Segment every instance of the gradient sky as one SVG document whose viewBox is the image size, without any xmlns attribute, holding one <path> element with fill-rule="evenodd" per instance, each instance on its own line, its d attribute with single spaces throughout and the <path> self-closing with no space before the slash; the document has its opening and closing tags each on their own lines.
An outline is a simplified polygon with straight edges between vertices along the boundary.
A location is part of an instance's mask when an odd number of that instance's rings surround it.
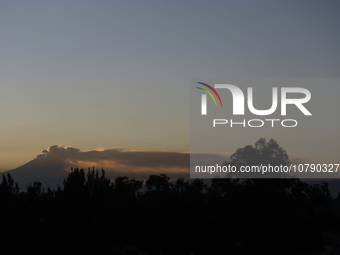
<svg viewBox="0 0 340 255">
<path fill-rule="evenodd" d="M 156 151 L 188 152 L 190 148 L 189 139 L 189 84 L 192 77 L 215 78 L 232 76 L 243 77 L 262 77 L 339 78 L 340 62 L 340 15 L 340 3 L 336 1 L 252 1 L 108 1 L 0 1 L 0 107 L 0 151 L 1 171 L 13 169 L 33 159 L 52 144 L 70 146 L 84 150 L 116 148 Z M 333 145 L 339 142 L 339 121 L 335 121 L 325 135 L 321 130 L 310 135 L 324 141 L 325 136 Z M 294 154 L 296 145 L 277 141 L 290 154 Z M 229 146 L 235 149 L 246 145 L 235 140 Z M 323 87 L 314 88 L 314 93 L 323 92 Z M 339 103 L 334 101 L 334 107 L 339 109 Z"/>
</svg>

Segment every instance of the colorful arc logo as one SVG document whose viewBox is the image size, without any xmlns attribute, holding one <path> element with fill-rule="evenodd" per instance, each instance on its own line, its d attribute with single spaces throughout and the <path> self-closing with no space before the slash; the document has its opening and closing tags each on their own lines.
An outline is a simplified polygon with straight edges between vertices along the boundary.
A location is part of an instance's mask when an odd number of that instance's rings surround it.
<svg viewBox="0 0 340 255">
<path fill-rule="evenodd" d="M 206 115 L 207 111 L 207 103 L 206 94 L 202 94 L 201 115 Z M 196 83 L 203 85 L 207 87 L 212 91 L 214 92 L 214 93 L 218 98 L 221 105 L 222 107 L 222 102 L 220 97 L 216 90 L 214 88 L 207 84 L 199 82 Z M 215 104 L 216 105 L 217 105 L 216 101 L 213 95 L 207 90 L 200 87 L 197 87 L 197 88 L 202 90 L 206 92 L 206 93 L 210 95 L 210 96 L 213 100 Z"/>
<path fill-rule="evenodd" d="M 218 98 L 220 102 L 220 103 L 222 107 L 222 102 L 220 97 L 216 90 L 214 88 L 207 84 L 199 82 L 197 82 L 197 83 L 205 86 L 212 90 Z M 208 90 L 198 87 L 197 88 L 202 90 L 208 93 L 213 100 L 216 106 L 216 102 L 215 99 L 211 93 Z"/>
</svg>

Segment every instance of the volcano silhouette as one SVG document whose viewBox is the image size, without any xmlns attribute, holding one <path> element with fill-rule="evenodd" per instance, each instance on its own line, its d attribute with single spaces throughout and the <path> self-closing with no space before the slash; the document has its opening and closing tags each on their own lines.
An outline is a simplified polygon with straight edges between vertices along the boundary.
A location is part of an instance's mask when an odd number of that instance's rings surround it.
<svg viewBox="0 0 340 255">
<path fill-rule="evenodd" d="M 17 184 L 18 182 L 21 191 L 25 191 L 28 184 L 32 184 L 35 180 L 41 182 L 44 188 L 50 187 L 52 189 L 57 189 L 58 185 L 62 188 L 62 182 L 67 176 L 69 172 L 64 170 L 63 162 L 51 162 L 51 159 L 47 158 L 40 154 L 39 156 L 25 164 L 19 167 L 12 170 L 0 173 L 0 174 L 4 174 L 7 176 L 8 172 Z"/>
</svg>

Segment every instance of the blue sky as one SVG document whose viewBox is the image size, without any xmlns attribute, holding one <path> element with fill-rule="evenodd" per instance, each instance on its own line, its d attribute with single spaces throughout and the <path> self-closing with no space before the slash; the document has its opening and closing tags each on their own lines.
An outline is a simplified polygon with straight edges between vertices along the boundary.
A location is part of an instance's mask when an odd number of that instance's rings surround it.
<svg viewBox="0 0 340 255">
<path fill-rule="evenodd" d="M 339 77 L 340 63 L 339 10 L 340 4 L 336 1 L 242 1 L 0 1 L 0 75 L 1 79 L 0 94 L 0 145 L 1 170 L 9 170 L 25 163 L 53 144 L 71 146 L 85 150 L 101 148 L 118 148 L 154 151 L 167 151 L 184 152 L 189 151 L 189 80 L 196 77 L 211 78 L 221 78 L 230 76 L 245 77 L 293 77 L 334 78 Z M 335 122 L 327 137 L 336 142 L 339 123 Z M 236 148 L 244 145 L 235 141 L 230 146 Z M 284 149 L 296 153 L 293 145 Z"/>
</svg>

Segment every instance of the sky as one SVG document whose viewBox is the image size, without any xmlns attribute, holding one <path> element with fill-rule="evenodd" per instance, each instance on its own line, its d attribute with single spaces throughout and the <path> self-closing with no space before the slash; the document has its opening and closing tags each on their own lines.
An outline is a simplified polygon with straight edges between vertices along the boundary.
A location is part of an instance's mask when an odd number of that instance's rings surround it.
<svg viewBox="0 0 340 255">
<path fill-rule="evenodd" d="M 190 80 L 194 78 L 255 77 L 294 78 L 339 78 L 340 62 L 339 1 L 275 1 L 247 1 L 98 1 L 38 1 L 27 1 L 0 1 L 0 110 L 0 171 L 7 171 L 25 164 L 53 146 L 70 147 L 85 151 L 118 149 L 128 151 L 188 153 L 190 149 L 190 105 L 189 101 Z M 315 146 L 302 146 L 292 142 L 299 134 L 292 134 L 292 141 L 287 142 L 281 137 L 277 141 L 289 154 L 296 155 L 303 153 L 324 153 L 333 159 L 338 158 L 338 151 L 334 151 L 339 141 L 339 122 L 335 119 L 326 131 L 314 129 L 309 136 L 332 147 L 333 155 L 328 151 L 318 151 Z M 313 95 L 320 95 L 326 102 L 331 95 L 333 109 L 340 107 L 336 97 L 337 88 L 331 93 L 320 86 L 314 88 Z M 233 139 L 227 146 L 231 152 L 246 145 L 244 140 Z M 250 139 L 248 144 L 253 144 L 258 140 Z M 312 121 L 318 122 L 317 115 Z"/>
</svg>

